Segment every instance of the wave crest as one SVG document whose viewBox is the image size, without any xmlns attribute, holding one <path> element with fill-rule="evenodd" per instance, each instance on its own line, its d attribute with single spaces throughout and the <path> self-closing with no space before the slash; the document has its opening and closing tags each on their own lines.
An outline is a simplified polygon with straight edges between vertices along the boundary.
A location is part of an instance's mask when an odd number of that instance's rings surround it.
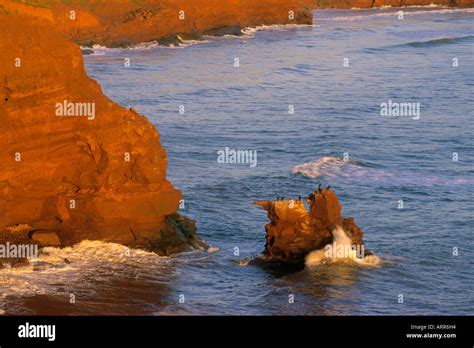
<svg viewBox="0 0 474 348">
<path fill-rule="evenodd" d="M 474 39 L 474 36 L 470 35 L 466 36 L 460 37 L 453 37 L 449 38 L 447 37 L 434 39 L 426 41 L 417 41 L 404 44 L 395 46 L 391 46 L 394 47 L 404 46 L 417 47 L 434 47 L 442 45 L 460 43 Z"/>
<path fill-rule="evenodd" d="M 316 161 L 294 166 L 292 169 L 292 175 L 300 175 L 312 179 L 331 179 L 331 182 L 343 181 L 344 184 L 363 183 L 367 182 L 399 187 L 404 186 L 430 187 L 437 186 L 472 186 L 474 183 L 474 178 L 470 177 L 452 177 L 444 175 L 432 175 L 417 172 L 396 170 L 392 172 L 384 170 L 380 166 L 369 163 L 351 160 L 344 160 L 339 157 L 323 157 Z"/>
<path fill-rule="evenodd" d="M 171 258 L 163 257 L 153 253 L 135 249 L 131 249 L 119 244 L 97 241 L 84 241 L 71 247 L 61 248 L 49 247 L 43 248 L 38 258 L 31 258 L 29 266 L 14 268 L 8 267 L 0 270 L 0 292 L 4 301 L 0 301 L 0 309 L 7 309 L 8 302 L 11 295 L 13 300 L 18 296 L 50 295 L 59 296 L 66 296 L 70 293 L 74 293 L 77 288 L 84 289 L 93 294 L 96 288 L 96 283 L 106 287 L 112 275 L 120 274 L 125 277 L 140 277 L 149 269 L 161 270 L 152 275 L 165 281 L 167 276 L 171 271 L 170 265 L 175 261 Z"/>
<path fill-rule="evenodd" d="M 365 15 L 352 15 L 346 16 L 324 17 L 319 17 L 315 16 L 315 21 L 331 22 L 346 21 L 358 21 L 370 19 L 374 19 L 388 17 L 394 17 L 398 16 L 400 10 L 402 10 L 404 16 L 408 16 L 430 14 L 437 14 L 444 15 L 442 14 L 463 13 L 474 13 L 474 9 L 463 9 L 441 8 L 434 6 L 440 9 L 418 10 L 416 9 L 424 7 L 414 7 L 392 8 L 388 11 L 380 13 L 373 13 Z M 367 9 L 359 9 L 362 11 L 367 11 Z M 381 10 L 387 10 L 390 8 L 384 8 Z M 415 10 L 410 10 L 412 8 Z"/>
<path fill-rule="evenodd" d="M 332 232 L 334 239 L 333 244 L 327 245 L 321 249 L 310 252 L 306 257 L 305 262 L 305 267 L 310 267 L 318 265 L 339 262 L 349 262 L 364 266 L 376 266 L 380 264 L 380 258 L 374 255 L 366 255 L 361 254 L 353 247 L 351 238 L 349 238 L 347 234 L 341 226 L 336 226 Z"/>
<path fill-rule="evenodd" d="M 302 175 L 311 178 L 317 178 L 324 177 L 331 178 L 336 176 L 342 173 L 344 169 L 349 166 L 356 170 L 362 170 L 362 166 L 358 162 L 350 160 L 345 160 L 340 157 L 323 157 L 318 160 L 314 162 L 307 162 L 301 165 L 297 165 L 292 168 L 292 175 Z"/>
</svg>

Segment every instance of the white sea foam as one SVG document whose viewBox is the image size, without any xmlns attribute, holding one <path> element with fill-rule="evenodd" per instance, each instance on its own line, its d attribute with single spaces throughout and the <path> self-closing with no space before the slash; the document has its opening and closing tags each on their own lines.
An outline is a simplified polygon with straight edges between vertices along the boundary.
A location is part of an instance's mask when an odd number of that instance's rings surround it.
<svg viewBox="0 0 474 348">
<path fill-rule="evenodd" d="M 283 31 L 294 28 L 306 28 L 315 26 L 316 25 L 308 24 L 277 24 L 273 25 L 263 25 L 255 27 L 249 27 L 242 29 L 242 33 L 244 38 L 253 38 L 257 32 L 262 31 L 272 30 L 275 31 Z M 239 37 L 237 36 L 231 36 L 234 37 Z"/>
<path fill-rule="evenodd" d="M 439 8 L 449 8 L 448 6 L 444 6 L 433 3 L 432 3 L 428 5 L 416 5 L 402 6 L 398 8 L 401 8 Z M 379 7 L 383 9 L 386 8 L 392 8 L 392 6 L 390 5 L 383 5 Z"/>
<path fill-rule="evenodd" d="M 364 266 L 375 266 L 380 263 L 380 259 L 374 255 L 368 255 L 361 258 L 359 257 L 360 253 L 358 253 L 356 249 L 352 247 L 353 243 L 341 226 L 337 226 L 332 232 L 334 239 L 333 244 L 326 245 L 324 248 L 310 252 L 306 257 L 305 262 L 305 266 L 310 267 L 322 264 L 340 262 L 352 262 Z"/>
<path fill-rule="evenodd" d="M 92 47 L 84 46 L 80 46 L 81 50 L 84 51 L 88 51 L 87 55 L 96 56 L 100 56 L 105 55 L 107 48 L 103 46 L 95 45 Z"/>
<path fill-rule="evenodd" d="M 70 247 L 62 248 L 44 247 L 38 258 L 29 259 L 30 265 L 16 268 L 6 267 L 0 270 L 0 311 L 5 304 L 9 297 L 41 295 L 67 296 L 71 293 L 75 293 L 78 287 L 91 294 L 95 292 L 98 282 L 104 288 L 115 277 L 135 278 L 144 277 L 151 281 L 160 282 L 168 282 L 176 270 L 173 266 L 177 264 L 195 264 L 209 261 L 211 255 L 195 250 L 166 257 L 139 249 L 131 249 L 120 244 L 87 240 Z M 218 248 L 210 247 L 207 251 L 211 253 L 218 251 Z"/>
<path fill-rule="evenodd" d="M 2 296 L 0 303 L 0 309 L 5 306 L 9 297 L 43 295 L 67 296 L 71 293 L 76 293 L 78 287 L 94 294 L 98 282 L 106 287 L 110 277 L 118 274 L 127 277 L 138 276 L 150 269 L 160 271 L 154 272 L 154 276 L 166 279 L 172 271 L 171 264 L 176 261 L 167 257 L 162 257 L 154 253 L 128 248 L 119 244 L 96 241 L 84 241 L 74 246 L 65 248 L 58 248 L 48 247 L 43 249 L 39 257 L 35 259 L 30 259 L 30 265 L 16 268 L 8 267 L 0 270 L 0 292 Z"/>
<path fill-rule="evenodd" d="M 246 39 L 253 38 L 257 32 L 269 30 L 278 31 L 282 31 L 295 28 L 319 27 L 318 21 L 352 21 L 363 20 L 375 17 L 393 17 L 398 15 L 398 12 L 393 11 L 363 15 L 343 16 L 327 18 L 318 16 L 318 11 L 315 11 L 314 24 L 286 24 L 264 25 L 253 27 L 248 27 L 241 30 L 243 36 L 229 35 L 225 35 L 221 37 L 234 39 L 237 38 L 244 38 Z M 144 42 L 125 48 L 112 48 L 96 44 L 91 47 L 81 46 L 81 50 L 89 49 L 94 52 L 89 55 L 96 56 L 104 55 L 108 52 L 114 52 L 128 50 L 147 50 L 159 48 L 180 49 L 193 45 L 206 43 L 213 39 L 220 38 L 215 36 L 204 36 L 202 40 L 184 40 L 178 37 L 181 42 L 177 45 L 162 45 L 157 41 Z M 446 14 L 459 12 L 474 13 L 474 9 L 470 8 L 464 9 L 455 9 L 432 4 L 424 6 L 414 6 L 402 7 L 402 9 L 433 8 L 438 8 L 438 10 L 429 10 L 405 11 L 403 15 L 407 16 L 421 14 Z M 368 9 L 352 8 L 353 11 L 363 10 L 367 11 Z M 379 8 L 372 10 L 379 10 Z"/>
<path fill-rule="evenodd" d="M 335 176 L 341 174 L 342 170 L 349 166 L 350 166 L 352 171 L 363 171 L 363 168 L 353 161 L 349 160 L 345 160 L 341 158 L 337 157 L 323 157 L 318 160 L 314 162 L 307 162 L 303 164 L 294 166 L 292 169 L 292 174 L 295 175 L 299 174 L 308 177 L 313 178 L 322 177 L 326 177 L 330 178 Z"/>
<path fill-rule="evenodd" d="M 135 45 L 128 48 L 125 48 L 125 50 L 147 50 L 159 48 L 175 49 L 179 49 L 187 47 L 193 45 L 200 44 L 208 42 L 207 40 L 185 40 L 178 36 L 179 43 L 177 44 L 164 45 L 159 43 L 158 41 L 146 42 Z"/>
<path fill-rule="evenodd" d="M 315 17 L 314 15 L 314 20 L 316 23 L 322 21 L 326 22 L 339 21 L 356 21 L 365 20 L 373 18 L 394 17 L 395 19 L 398 15 L 398 11 L 391 11 L 389 12 L 373 13 L 365 15 L 351 15 L 347 16 L 325 17 L 319 17 L 317 11 Z M 438 14 L 465 13 L 474 13 L 474 9 L 471 8 L 465 9 L 441 8 L 438 10 L 425 10 L 407 11 L 403 11 L 403 16 L 410 16 L 428 14 Z M 399 8 L 402 10 L 413 8 L 428 8 L 433 7 L 437 8 L 440 6 L 436 6 L 418 7 L 407 7 Z M 368 10 L 366 9 L 353 9 L 356 10 Z"/>
<path fill-rule="evenodd" d="M 318 160 L 294 166 L 292 169 L 292 175 L 299 175 L 313 179 L 319 178 L 344 180 L 346 184 L 350 182 L 377 182 L 384 185 L 409 186 L 411 185 L 433 187 L 431 186 L 462 186 L 474 184 L 474 178 L 466 177 L 456 177 L 458 178 L 436 176 L 422 175 L 410 171 L 402 172 L 391 172 L 384 169 L 378 168 L 352 160 L 345 160 L 339 157 L 323 157 Z"/>
<path fill-rule="evenodd" d="M 88 55 L 95 56 L 102 56 L 108 53 L 132 51 L 145 51 L 159 48 L 174 49 L 180 49 L 185 48 L 192 45 L 204 43 L 208 42 L 208 40 L 184 40 L 180 39 L 180 43 L 176 45 L 175 44 L 167 45 L 163 45 L 156 41 L 145 42 L 134 45 L 129 47 L 123 48 L 113 48 L 100 45 L 94 45 L 91 47 L 81 46 L 81 50 L 91 50 L 94 52 Z"/>
</svg>

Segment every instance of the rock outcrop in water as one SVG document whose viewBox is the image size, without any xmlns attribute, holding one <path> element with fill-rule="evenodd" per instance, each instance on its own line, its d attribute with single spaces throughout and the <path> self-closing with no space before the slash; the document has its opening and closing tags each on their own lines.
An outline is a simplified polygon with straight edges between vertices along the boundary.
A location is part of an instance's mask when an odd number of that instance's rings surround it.
<svg viewBox="0 0 474 348">
<path fill-rule="evenodd" d="M 341 206 L 334 191 L 330 189 L 326 189 L 311 194 L 307 200 L 309 212 L 302 201 L 296 200 L 273 201 L 271 200 L 254 202 L 254 204 L 261 207 L 268 212 L 269 223 L 265 226 L 266 234 L 266 241 L 263 259 L 270 261 L 297 263 L 303 263 L 307 255 L 313 251 L 321 249 L 335 242 L 334 232 L 339 226 L 350 239 L 352 246 L 363 246 L 363 233 L 355 223 L 353 218 L 344 218 L 341 214 Z"/>
</svg>

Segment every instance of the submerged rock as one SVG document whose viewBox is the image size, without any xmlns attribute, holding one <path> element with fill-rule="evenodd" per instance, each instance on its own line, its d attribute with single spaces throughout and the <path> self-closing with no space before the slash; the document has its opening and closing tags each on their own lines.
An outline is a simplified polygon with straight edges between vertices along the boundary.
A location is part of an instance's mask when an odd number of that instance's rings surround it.
<svg viewBox="0 0 474 348">
<path fill-rule="evenodd" d="M 363 233 L 355 223 L 353 218 L 344 218 L 341 214 L 341 206 L 335 192 L 329 188 L 310 194 L 307 200 L 309 207 L 308 211 L 303 201 L 290 199 L 274 201 L 270 200 L 253 203 L 267 211 L 270 222 L 265 226 L 266 234 L 266 243 L 262 259 L 267 261 L 293 263 L 304 263 L 306 258 L 311 252 L 322 249 L 340 240 L 337 233 L 341 230 L 347 238 L 344 242 L 350 241 L 351 248 L 363 248 Z M 352 257 L 352 254 L 347 256 Z"/>
</svg>

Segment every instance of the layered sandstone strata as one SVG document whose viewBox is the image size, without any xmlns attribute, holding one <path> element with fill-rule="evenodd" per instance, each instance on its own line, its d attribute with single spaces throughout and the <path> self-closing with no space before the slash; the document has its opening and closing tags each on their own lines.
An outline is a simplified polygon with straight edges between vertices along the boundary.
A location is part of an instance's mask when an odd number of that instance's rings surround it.
<svg viewBox="0 0 474 348">
<path fill-rule="evenodd" d="M 98 239 L 142 247 L 167 254 L 181 250 L 191 245 L 201 246 L 196 237 L 194 223 L 176 214 L 181 194 L 166 178 L 166 154 L 159 141 L 159 134 L 144 116 L 122 108 L 104 96 L 98 84 L 86 76 L 79 47 L 68 40 L 88 45 L 96 43 L 111 46 L 124 46 L 152 40 L 171 42 L 180 37 L 197 38 L 204 34 L 238 33 L 242 27 L 270 24 L 311 24 L 314 0 L 203 0 L 80 1 L 38 0 L 18 1 L 0 0 L 0 175 L 0 241 L 18 241 L 52 245 L 70 245 L 85 239 Z M 320 6 L 360 7 L 426 4 L 422 1 L 343 1 L 319 1 Z M 285 253 L 285 246 L 277 244 L 267 247 L 269 255 L 298 258 L 308 249 L 297 243 Z M 316 229 L 320 235 L 311 242 L 311 249 L 331 237 L 311 219 L 296 230 L 300 233 Z M 440 2 L 460 6 L 472 5 L 472 1 L 462 0 Z M 282 202 L 269 202 L 267 210 L 277 212 Z"/>
<path fill-rule="evenodd" d="M 52 23 L 69 38 L 82 45 L 100 44 L 112 47 L 117 46 L 128 46 L 144 42 L 157 40 L 163 43 L 173 43 L 180 38 L 189 38 L 196 39 L 206 34 L 215 35 L 238 34 L 242 28 L 261 25 L 282 24 L 311 24 L 314 1 L 310 0 L 159 0 L 125 1 L 106 1 L 100 0 L 78 1 L 31 0 L 24 3 L 6 0 L 0 0 L 0 11 L 7 13 L 22 13 L 42 18 Z"/>
<path fill-rule="evenodd" d="M 307 200 L 309 211 L 301 200 L 261 201 L 253 203 L 266 210 L 270 222 L 265 226 L 266 234 L 266 243 L 263 255 L 266 260 L 302 263 L 310 252 L 321 249 L 335 241 L 334 230 L 340 227 L 350 239 L 354 247 L 363 246 L 363 233 L 355 223 L 353 218 L 344 218 L 341 214 L 341 206 L 334 191 L 330 189 L 325 189 L 310 195 Z"/>
<path fill-rule="evenodd" d="M 190 247 L 206 248 L 195 235 L 195 222 L 177 214 L 181 194 L 166 178 L 166 154 L 160 143 L 158 132 L 145 117 L 132 110 L 126 110 L 103 95 L 99 85 L 88 77 L 84 69 L 80 48 L 70 41 L 120 46 L 184 35 L 221 34 L 247 26 L 263 24 L 311 22 L 311 13 L 300 0 L 280 1 L 221 0 L 131 1 L 10 1 L 0 0 L 0 141 L 0 243 L 35 244 L 42 246 L 69 246 L 85 239 L 109 241 L 155 251 L 167 255 Z M 20 260 L 9 262 L 23 264 L 24 258 Z"/>
<path fill-rule="evenodd" d="M 2 234 L 4 240 L 28 239 L 44 244 L 71 245 L 85 239 L 103 240 L 137 246 L 167 254 L 181 250 L 194 242 L 194 223 L 176 214 L 181 194 L 166 178 L 167 156 L 160 142 L 159 133 L 145 117 L 131 110 L 126 110 L 105 97 L 99 85 L 88 77 L 84 69 L 80 47 L 66 39 L 48 23 L 42 20 L 10 14 L 0 16 L 0 96 L 0 164 L 0 230 L 5 231 L 18 224 L 25 224 L 32 228 Z M 62 110 L 65 103 L 76 107 Z"/>
</svg>

